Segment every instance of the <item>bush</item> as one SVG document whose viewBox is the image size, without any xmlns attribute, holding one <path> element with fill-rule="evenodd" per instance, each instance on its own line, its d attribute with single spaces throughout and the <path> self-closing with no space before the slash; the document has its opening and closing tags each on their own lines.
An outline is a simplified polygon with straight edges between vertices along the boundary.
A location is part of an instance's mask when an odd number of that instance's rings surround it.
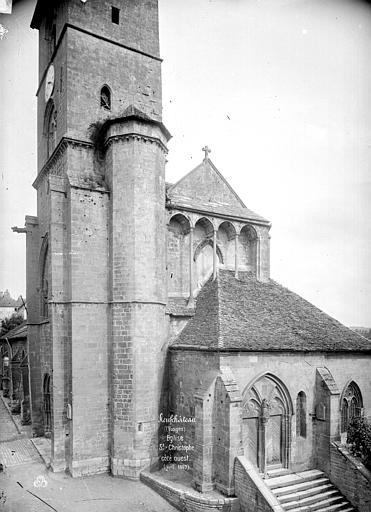
<svg viewBox="0 0 371 512">
<path fill-rule="evenodd" d="M 347 442 L 350 446 L 351 453 L 356 456 L 360 458 L 363 464 L 371 471 L 371 424 L 365 418 L 361 417 L 355 417 L 350 421 L 347 432 Z"/>
<path fill-rule="evenodd" d="M 0 336 L 2 336 L 19 325 L 24 321 L 24 318 L 16 313 L 15 313 L 1 321 L 0 334 Z"/>
</svg>

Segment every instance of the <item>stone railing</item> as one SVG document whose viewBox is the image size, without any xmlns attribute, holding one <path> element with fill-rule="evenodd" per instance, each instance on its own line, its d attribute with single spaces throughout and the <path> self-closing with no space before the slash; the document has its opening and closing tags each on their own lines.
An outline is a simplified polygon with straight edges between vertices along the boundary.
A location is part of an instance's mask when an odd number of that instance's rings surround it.
<svg viewBox="0 0 371 512">
<path fill-rule="evenodd" d="M 328 475 L 331 481 L 359 512 L 370 512 L 371 508 L 371 472 L 355 457 L 351 455 L 347 447 L 337 442 L 332 442 L 330 448 L 330 474 Z"/>
<path fill-rule="evenodd" d="M 234 473 L 235 477 L 235 491 L 240 503 L 241 512 L 284 512 L 284 510 L 278 501 L 266 485 L 256 469 L 243 455 L 235 459 L 235 469 Z"/>
</svg>

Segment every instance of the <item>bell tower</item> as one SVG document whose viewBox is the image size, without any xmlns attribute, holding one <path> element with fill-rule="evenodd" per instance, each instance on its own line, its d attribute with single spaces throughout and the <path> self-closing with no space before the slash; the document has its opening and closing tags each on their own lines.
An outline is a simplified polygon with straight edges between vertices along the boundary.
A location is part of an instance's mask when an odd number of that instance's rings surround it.
<svg viewBox="0 0 371 512">
<path fill-rule="evenodd" d="M 34 183 L 38 196 L 38 217 L 28 219 L 28 262 L 27 292 L 31 298 L 30 362 L 32 367 L 32 419 L 36 432 L 45 431 L 42 389 L 43 375 L 51 375 L 52 386 L 51 411 L 52 465 L 55 470 L 67 468 L 73 476 L 110 470 L 116 475 L 137 478 L 141 469 L 157 463 L 158 419 L 166 339 L 165 316 L 165 167 L 166 145 L 170 135 L 162 123 L 161 86 L 161 60 L 159 56 L 158 15 L 157 0 L 147 0 L 103 2 L 96 0 L 38 0 L 31 25 L 39 31 L 38 142 L 38 175 Z M 37 262 L 38 274 L 33 271 L 32 262 Z M 48 282 L 47 293 L 41 282 Z"/>
</svg>

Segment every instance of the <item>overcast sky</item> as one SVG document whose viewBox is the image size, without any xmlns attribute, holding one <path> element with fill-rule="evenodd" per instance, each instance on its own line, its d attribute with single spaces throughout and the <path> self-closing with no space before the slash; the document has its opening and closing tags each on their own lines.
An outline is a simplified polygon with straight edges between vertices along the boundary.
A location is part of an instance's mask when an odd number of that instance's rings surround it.
<svg viewBox="0 0 371 512">
<path fill-rule="evenodd" d="M 174 182 L 201 162 L 203 154 L 201 149 L 206 143 L 212 150 L 211 159 L 248 206 L 271 221 L 271 276 L 347 325 L 371 325 L 371 101 L 371 9 L 369 3 L 353 0 L 160 0 L 160 39 L 163 62 L 163 90 L 164 122 L 174 137 L 169 144 L 167 181 Z M 1 243 L 0 290 L 9 289 L 14 296 L 25 293 L 25 236 L 11 233 L 10 226 L 24 226 L 24 214 L 36 215 L 36 193 L 31 186 L 36 174 L 36 144 L 37 32 L 28 28 L 33 9 L 34 0 L 24 0 L 13 5 L 13 14 L 0 16 L 0 22 L 8 31 L 0 42 L 0 170 L 1 174 L 0 203 L 0 237 Z"/>
</svg>

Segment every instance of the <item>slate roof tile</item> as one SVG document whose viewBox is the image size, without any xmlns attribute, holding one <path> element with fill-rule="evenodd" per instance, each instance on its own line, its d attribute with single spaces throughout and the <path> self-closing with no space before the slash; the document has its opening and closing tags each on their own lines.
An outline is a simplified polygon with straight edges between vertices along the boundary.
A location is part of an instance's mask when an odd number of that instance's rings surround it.
<svg viewBox="0 0 371 512">
<path fill-rule="evenodd" d="M 195 315 L 176 339 L 173 346 L 185 346 L 206 347 L 210 349 L 262 351 L 335 351 L 371 351 L 371 342 L 340 323 L 298 295 L 272 280 L 265 283 L 256 280 L 250 272 L 240 272 L 238 280 L 234 276 L 234 272 L 220 270 L 217 278 L 214 282 L 210 280 L 200 292 L 196 304 Z"/>
</svg>

